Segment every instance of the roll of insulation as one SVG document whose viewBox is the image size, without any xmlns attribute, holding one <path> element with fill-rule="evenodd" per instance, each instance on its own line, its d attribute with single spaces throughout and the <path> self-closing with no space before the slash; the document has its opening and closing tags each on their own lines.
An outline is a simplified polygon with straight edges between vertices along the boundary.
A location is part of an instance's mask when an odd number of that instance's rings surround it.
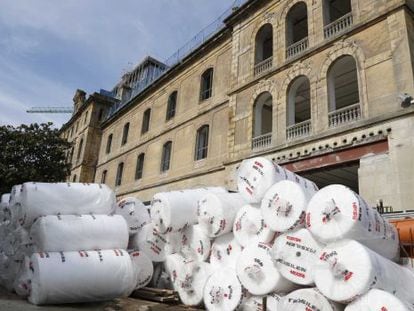
<svg viewBox="0 0 414 311">
<path fill-rule="evenodd" d="M 133 268 L 137 277 L 137 281 L 136 284 L 135 289 L 138 289 L 144 287 L 149 284 L 152 278 L 154 271 L 153 264 L 152 262 L 144 252 L 136 251 L 130 251 L 129 254 L 131 258 L 133 266 Z"/>
<path fill-rule="evenodd" d="M 306 189 L 301 185 L 295 182 L 288 180 L 284 180 L 273 185 L 266 193 L 261 204 L 261 209 L 262 217 L 266 220 L 266 224 L 274 231 L 281 232 L 291 231 L 305 226 L 305 220 L 306 208 L 311 198 L 316 192 L 314 189 Z"/>
<path fill-rule="evenodd" d="M 192 225 L 197 223 L 197 205 L 199 200 L 204 196 L 210 192 L 217 193 L 215 192 L 222 193 L 226 192 L 224 188 L 218 187 L 213 187 L 209 188 L 190 189 L 186 190 L 159 193 L 155 194 L 152 200 L 150 211 L 151 211 L 151 218 L 155 225 L 155 226 L 160 233 L 164 233 L 181 230 L 187 226 Z"/>
<path fill-rule="evenodd" d="M 239 167 L 237 179 L 238 190 L 247 202 L 252 203 L 260 203 L 268 189 L 274 184 L 283 180 L 291 180 L 301 184 L 306 189 L 317 189 L 316 185 L 312 182 L 295 174 L 272 162 L 272 161 L 262 157 L 255 158 L 244 160 Z"/>
<path fill-rule="evenodd" d="M 246 300 L 243 304 L 241 308 L 242 311 L 281 311 L 281 310 L 279 306 L 279 302 L 281 298 L 282 297 L 277 294 L 273 293 L 266 296 L 252 296 Z"/>
<path fill-rule="evenodd" d="M 235 268 L 238 259 L 241 253 L 242 249 L 241 245 L 235 240 L 233 233 L 228 233 L 218 237 L 213 243 L 211 249 L 210 262 L 213 266 L 217 268 L 222 267 L 228 267 Z"/>
<path fill-rule="evenodd" d="M 185 257 L 178 253 L 174 253 L 176 254 L 171 254 L 166 256 L 165 264 L 165 268 L 166 272 L 169 276 L 172 283 L 173 287 L 177 292 L 180 286 L 181 276 L 185 273 L 184 271 L 184 267 L 186 263 L 190 261 L 192 262 L 193 260 L 186 259 Z"/>
<path fill-rule="evenodd" d="M 265 243 L 269 243 L 275 239 L 276 232 L 271 230 L 263 218 L 260 209 L 257 205 L 244 205 L 238 212 L 235 219 L 233 227 L 233 232 L 236 239 L 239 243 L 241 245 L 244 247 L 252 243 L 261 242 Z"/>
<path fill-rule="evenodd" d="M 389 259 L 394 260 L 399 257 L 399 247 L 398 234 L 395 228 L 376 211 L 372 208 L 357 194 L 345 186 L 341 185 L 330 185 L 320 190 L 313 196 L 308 205 L 306 217 L 306 226 L 319 241 L 326 243 L 337 241 L 341 239 L 351 239 L 356 240 L 383 256 Z"/>
<path fill-rule="evenodd" d="M 200 227 L 200 225 L 194 225 L 187 228 L 183 231 L 182 238 L 182 246 L 181 251 L 185 256 L 187 258 L 192 258 L 198 261 L 206 261 L 210 254 L 211 246 L 211 242 L 209 238 Z"/>
<path fill-rule="evenodd" d="M 126 249 L 128 245 L 128 227 L 125 220 L 122 216 L 118 215 L 109 216 L 105 215 L 61 215 L 55 216 L 52 215 L 39 217 L 32 226 L 30 232 L 30 236 L 36 251 L 48 252 L 69 251 L 104 249 Z"/>
<path fill-rule="evenodd" d="M 302 228 L 294 232 L 286 233 L 280 236 L 276 239 L 272 248 L 272 255 L 278 270 L 285 278 L 296 284 L 309 286 L 314 284 L 313 275 L 313 269 L 319 258 L 320 252 L 325 245 L 316 241 L 310 232 L 306 229 Z"/>
<path fill-rule="evenodd" d="M 103 184 L 60 183 L 26 183 L 22 185 L 21 198 L 21 212 L 19 216 L 19 223 L 26 228 L 30 227 L 37 218 L 41 216 L 52 215 L 71 215 L 100 214 L 109 215 L 115 204 L 115 194 L 109 187 Z"/>
<path fill-rule="evenodd" d="M 234 270 L 229 267 L 224 268 L 222 267 L 214 272 L 208 279 L 204 288 L 204 303 L 207 310 L 214 311 L 232 311 L 239 308 L 249 296 L 248 292 L 242 286 Z"/>
<path fill-rule="evenodd" d="M 266 295 L 272 292 L 288 292 L 295 288 L 295 285 L 280 274 L 272 258 L 271 250 L 271 246 L 263 243 L 253 243 L 244 248 L 239 258 L 236 266 L 237 276 L 244 287 L 253 295 Z"/>
<path fill-rule="evenodd" d="M 376 289 L 371 289 L 368 293 L 358 298 L 347 306 L 344 311 L 390 311 L 394 310 L 403 311 L 414 311 L 414 306 L 407 304 L 409 303 L 404 302 L 392 294 L 382 290 Z"/>
<path fill-rule="evenodd" d="M 211 239 L 232 231 L 234 220 L 239 209 L 247 203 L 239 193 L 209 193 L 198 202 L 198 211 L 197 209 L 198 221 L 202 229 Z"/>
<path fill-rule="evenodd" d="M 11 218 L 11 223 L 15 226 L 18 224 L 19 216 L 22 210 L 21 203 L 22 185 L 16 185 L 14 186 L 13 186 L 11 191 L 10 198 L 9 206 Z"/>
<path fill-rule="evenodd" d="M 31 289 L 31 283 L 32 273 L 30 269 L 30 259 L 29 257 L 25 257 L 23 261 L 21 263 L 16 277 L 14 281 L 13 286 L 14 289 L 17 294 L 18 295 L 22 297 L 28 297 L 30 293 Z"/>
<path fill-rule="evenodd" d="M 116 205 L 115 214 L 120 215 L 125 218 L 128 225 L 129 230 L 129 234 L 132 235 L 138 232 L 143 226 L 151 221 L 147 207 L 139 200 L 133 197 L 128 197 L 119 201 Z"/>
<path fill-rule="evenodd" d="M 90 251 L 47 253 L 48 252 L 32 254 L 31 260 L 33 271 L 29 301 L 35 305 L 54 304 L 110 300 L 116 298 L 129 295 L 135 286 L 136 280 L 130 257 L 126 251 L 122 250 L 104 250 L 100 251 Z"/>
<path fill-rule="evenodd" d="M 301 289 L 294 291 L 282 298 L 279 305 L 281 310 L 286 311 L 298 311 L 307 310 L 340 311 L 344 310 L 344 306 L 329 300 L 325 297 L 315 288 L 307 288 L 305 289 Z"/>
<path fill-rule="evenodd" d="M 0 222 L 10 222 L 11 220 L 11 214 L 9 206 L 10 197 L 11 195 L 10 193 L 6 193 L 1 196 L 0 203 Z"/>
<path fill-rule="evenodd" d="M 381 256 L 354 240 L 343 240 L 338 242 L 330 244 L 321 251 L 320 259 L 314 268 L 314 279 L 316 285 L 323 295 L 332 300 L 343 303 L 347 303 L 352 301 L 358 297 L 365 294 L 372 288 L 379 288 L 394 293 L 397 297 L 414 305 L 414 296 L 412 290 L 414 287 L 414 273 L 406 268 L 398 265 L 387 259 Z"/>
<path fill-rule="evenodd" d="M 2 204 L 7 204 L 8 206 L 10 199 L 11 193 L 4 193 L 6 194 L 2 194 L 1 196 L 0 203 L 2 207 L 4 205 Z"/>
</svg>

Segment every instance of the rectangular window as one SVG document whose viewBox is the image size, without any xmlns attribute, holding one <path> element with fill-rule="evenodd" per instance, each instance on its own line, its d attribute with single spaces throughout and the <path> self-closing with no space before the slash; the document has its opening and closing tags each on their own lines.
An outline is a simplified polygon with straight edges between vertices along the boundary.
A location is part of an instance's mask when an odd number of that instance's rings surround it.
<svg viewBox="0 0 414 311">
<path fill-rule="evenodd" d="M 177 97 L 177 91 L 174 91 L 169 97 L 167 106 L 166 119 L 167 121 L 171 119 L 175 116 L 176 107 Z"/>
<path fill-rule="evenodd" d="M 104 170 L 102 173 L 101 182 L 101 184 L 105 184 L 106 183 L 107 171 L 108 170 Z"/>
<path fill-rule="evenodd" d="M 130 123 L 126 123 L 124 126 L 123 131 L 122 141 L 121 144 L 124 145 L 127 143 L 128 139 L 129 129 Z"/>
<path fill-rule="evenodd" d="M 144 163 L 145 155 L 145 154 L 143 153 L 139 155 L 137 159 L 136 169 L 135 176 L 135 180 L 138 180 L 142 178 L 143 174 Z"/>
<path fill-rule="evenodd" d="M 161 164 L 161 172 L 165 172 L 169 170 L 170 166 L 171 150 L 172 146 L 172 142 L 170 141 L 166 143 L 165 143 L 163 147 L 162 153 Z"/>
<path fill-rule="evenodd" d="M 213 68 L 210 68 L 204 72 L 201 78 L 200 98 L 201 100 L 205 100 L 211 97 L 212 96 L 213 80 Z"/>
<path fill-rule="evenodd" d="M 118 186 L 120 186 L 122 184 L 122 180 L 123 174 L 124 163 L 120 163 L 118 166 L 117 172 L 115 185 Z"/>
<path fill-rule="evenodd" d="M 143 134 L 149 131 L 150 119 L 151 109 L 148 109 L 144 112 L 143 117 L 142 126 L 141 130 L 141 134 Z"/>
<path fill-rule="evenodd" d="M 113 134 L 110 134 L 108 137 L 107 141 L 106 150 L 106 154 L 109 154 L 111 152 L 111 148 L 112 142 Z"/>
</svg>

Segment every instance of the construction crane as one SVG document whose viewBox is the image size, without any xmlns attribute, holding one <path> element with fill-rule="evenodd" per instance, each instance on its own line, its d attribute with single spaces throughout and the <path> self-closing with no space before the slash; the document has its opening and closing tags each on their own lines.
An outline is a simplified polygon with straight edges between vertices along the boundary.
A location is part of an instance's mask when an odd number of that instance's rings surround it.
<svg viewBox="0 0 414 311">
<path fill-rule="evenodd" d="M 33 107 L 26 111 L 28 113 L 73 113 L 74 110 L 73 107 Z"/>
</svg>

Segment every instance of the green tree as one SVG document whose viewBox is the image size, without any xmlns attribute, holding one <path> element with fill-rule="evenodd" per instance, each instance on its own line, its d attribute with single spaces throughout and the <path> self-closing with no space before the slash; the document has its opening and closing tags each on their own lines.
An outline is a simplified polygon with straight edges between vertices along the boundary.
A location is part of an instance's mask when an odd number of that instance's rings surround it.
<svg viewBox="0 0 414 311">
<path fill-rule="evenodd" d="M 45 182 L 60 182 L 65 180 L 69 173 L 70 165 L 66 163 L 66 152 L 71 145 L 59 136 L 59 130 L 52 128 L 53 123 L 41 124 L 36 123 L 29 125 L 21 125 L 17 127 L 8 125 L 4 126 L 0 126 L 0 194 L 10 192 L 12 186 L 30 181 Z"/>
</svg>

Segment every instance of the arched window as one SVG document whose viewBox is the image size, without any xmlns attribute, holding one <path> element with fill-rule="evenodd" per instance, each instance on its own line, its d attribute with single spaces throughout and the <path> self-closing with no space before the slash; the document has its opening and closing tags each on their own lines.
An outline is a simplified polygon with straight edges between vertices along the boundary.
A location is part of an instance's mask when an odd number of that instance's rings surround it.
<svg viewBox="0 0 414 311">
<path fill-rule="evenodd" d="M 109 154 L 111 151 L 112 140 L 113 138 L 113 134 L 110 134 L 107 139 L 106 150 L 106 154 Z"/>
<path fill-rule="evenodd" d="M 122 140 L 121 144 L 124 145 L 126 144 L 128 140 L 128 137 L 130 124 L 129 122 L 124 125 L 123 130 Z"/>
<path fill-rule="evenodd" d="M 205 100 L 211 97 L 212 96 L 213 80 L 213 68 L 209 68 L 203 73 L 201 77 L 200 96 L 200 100 Z"/>
<path fill-rule="evenodd" d="M 287 16 L 286 25 L 286 35 L 287 57 L 292 57 L 302 52 L 308 48 L 308 19 L 307 8 L 306 3 L 302 2 L 297 2 L 290 10 Z"/>
<path fill-rule="evenodd" d="M 208 153 L 208 149 L 209 131 L 209 127 L 208 125 L 204 125 L 198 129 L 196 138 L 195 155 L 195 160 L 200 160 L 206 158 Z"/>
<path fill-rule="evenodd" d="M 135 176 L 135 180 L 138 180 L 142 178 L 143 174 L 144 162 L 145 158 L 145 154 L 144 153 L 140 153 L 137 158 L 136 169 Z"/>
<path fill-rule="evenodd" d="M 178 95 L 177 91 L 173 91 L 175 92 L 171 93 L 168 99 L 166 114 L 166 119 L 167 121 L 171 119 L 175 116 L 177 99 L 177 95 Z"/>
<path fill-rule="evenodd" d="M 77 157 L 77 161 L 81 160 L 80 159 L 83 147 L 83 138 L 82 138 L 79 145 L 78 150 Z"/>
<path fill-rule="evenodd" d="M 161 161 L 161 169 L 160 167 L 161 172 L 165 172 L 169 170 L 170 166 L 171 156 L 172 147 L 172 143 L 170 140 L 163 145 Z"/>
<path fill-rule="evenodd" d="M 118 186 L 120 186 L 122 183 L 123 171 L 124 167 L 124 163 L 122 161 L 118 166 L 117 170 L 116 179 L 115 185 Z"/>
<path fill-rule="evenodd" d="M 256 100 L 254 105 L 253 128 L 253 138 L 258 137 L 263 135 L 272 133 L 272 95 L 268 92 L 264 92 L 258 96 Z"/>
<path fill-rule="evenodd" d="M 108 170 L 104 170 L 102 173 L 101 180 L 101 184 L 105 184 L 106 183 L 107 171 Z"/>
<path fill-rule="evenodd" d="M 288 95 L 288 126 L 294 125 L 308 120 L 311 118 L 310 93 L 310 83 L 308 78 L 304 76 L 300 76 L 294 80 L 291 84 L 289 88 Z"/>
<path fill-rule="evenodd" d="M 141 130 L 141 134 L 143 134 L 149 131 L 150 119 L 151 114 L 151 110 L 149 107 L 148 109 L 144 111 L 142 125 Z"/>
<path fill-rule="evenodd" d="M 256 34 L 255 45 L 255 73 L 256 75 L 268 70 L 272 67 L 273 47 L 273 28 L 271 24 L 264 24 Z"/>
</svg>

